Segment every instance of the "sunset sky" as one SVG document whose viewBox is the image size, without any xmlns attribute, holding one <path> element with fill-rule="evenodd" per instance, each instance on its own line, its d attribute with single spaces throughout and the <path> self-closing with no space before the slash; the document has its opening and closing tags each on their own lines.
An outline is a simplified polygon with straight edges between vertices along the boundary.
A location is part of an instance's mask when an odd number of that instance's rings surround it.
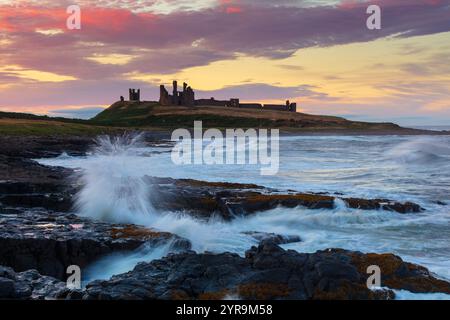
<svg viewBox="0 0 450 320">
<path fill-rule="evenodd" d="M 127 94 L 128 88 L 141 88 L 143 100 L 157 100 L 159 83 L 170 84 L 173 79 L 188 82 L 196 92 L 196 98 L 222 98 L 239 97 L 242 101 L 281 102 L 287 99 L 297 101 L 302 112 L 343 116 L 351 119 L 375 121 L 392 121 L 405 125 L 450 125 L 450 0 L 384 0 L 378 1 L 310 0 L 145 0 L 135 1 L 99 0 L 62 1 L 54 0 L 0 0 L 0 110 L 78 117 L 90 116 Z M 382 30 L 369 30 L 366 26 L 368 4 L 378 4 L 382 10 Z M 67 30 L 66 25 L 66 7 L 77 3 L 81 8 L 81 30 Z"/>
</svg>

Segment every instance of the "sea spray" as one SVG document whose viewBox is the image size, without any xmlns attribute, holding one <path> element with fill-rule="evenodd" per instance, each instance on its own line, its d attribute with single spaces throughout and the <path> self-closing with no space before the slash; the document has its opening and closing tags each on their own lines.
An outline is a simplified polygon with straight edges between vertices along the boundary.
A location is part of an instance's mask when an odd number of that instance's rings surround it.
<svg viewBox="0 0 450 320">
<path fill-rule="evenodd" d="M 96 139 L 96 146 L 92 152 L 92 157 L 96 160 L 89 163 L 82 172 L 80 180 L 82 187 L 81 191 L 76 195 L 76 210 L 80 215 L 100 220 L 119 223 L 140 222 L 148 222 L 154 214 L 154 210 L 151 204 L 149 197 L 152 187 L 144 181 L 141 173 L 133 167 L 133 158 L 139 157 L 138 150 L 142 145 L 142 135 L 125 135 L 113 137 L 107 136 L 102 136 Z"/>
<path fill-rule="evenodd" d="M 81 178 L 82 188 L 76 197 L 76 209 L 80 215 L 103 221 L 118 223 L 130 223 L 143 225 L 152 228 L 173 233 L 190 240 L 193 250 L 200 252 L 208 250 L 217 252 L 228 251 L 241 253 L 256 242 L 248 236 L 237 232 L 217 216 L 205 221 L 201 221 L 181 212 L 158 212 L 151 204 L 151 197 L 152 187 L 144 177 L 153 173 L 142 170 L 142 161 L 148 161 L 149 157 L 144 157 L 142 135 L 134 136 L 125 135 L 116 137 L 102 136 L 96 140 L 96 146 L 91 152 L 89 164 L 82 167 Z"/>
<path fill-rule="evenodd" d="M 389 150 L 386 154 L 387 158 L 396 162 L 404 164 L 421 165 L 431 165 L 443 161 L 450 161 L 450 147 L 447 140 L 443 139 L 439 139 L 439 137 L 414 137 L 414 138 L 399 144 Z"/>
</svg>

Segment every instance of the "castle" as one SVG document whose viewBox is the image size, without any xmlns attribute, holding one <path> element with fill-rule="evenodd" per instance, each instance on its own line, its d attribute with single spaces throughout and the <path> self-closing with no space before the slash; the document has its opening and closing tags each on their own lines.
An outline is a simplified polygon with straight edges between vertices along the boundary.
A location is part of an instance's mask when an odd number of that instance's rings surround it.
<svg viewBox="0 0 450 320">
<path fill-rule="evenodd" d="M 229 100 L 216 100 L 213 96 L 209 99 L 195 99 L 195 92 L 187 83 L 183 83 L 183 87 L 182 91 L 178 91 L 178 85 L 177 81 L 173 81 L 173 86 L 172 95 L 168 92 L 164 85 L 160 85 L 160 91 L 159 104 L 163 106 L 183 106 L 187 107 L 202 106 L 214 106 L 238 108 L 268 110 L 280 111 L 297 112 L 297 104 L 287 100 L 285 104 L 271 104 L 249 103 L 240 103 L 239 98 L 232 98 Z M 129 89 L 129 93 L 130 101 L 140 101 L 140 89 Z"/>
<path fill-rule="evenodd" d="M 172 95 L 169 95 L 168 91 L 165 89 L 164 85 L 160 85 L 160 97 L 159 102 L 162 106 L 179 105 L 189 107 L 195 106 L 195 94 L 191 87 L 186 84 L 188 83 L 183 83 L 183 91 L 178 91 L 177 86 L 177 81 L 173 81 L 173 88 Z"/>
</svg>

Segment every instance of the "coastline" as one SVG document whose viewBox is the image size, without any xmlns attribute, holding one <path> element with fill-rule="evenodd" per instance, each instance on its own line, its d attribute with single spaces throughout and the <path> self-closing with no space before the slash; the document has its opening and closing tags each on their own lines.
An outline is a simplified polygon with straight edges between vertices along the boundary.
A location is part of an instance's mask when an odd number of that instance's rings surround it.
<svg viewBox="0 0 450 320">
<path fill-rule="evenodd" d="M 179 297 L 187 299 L 220 299 L 229 294 L 236 294 L 247 299 L 389 299 L 396 297 L 393 289 L 414 292 L 433 292 L 450 293 L 450 283 L 433 277 L 425 268 L 405 262 L 396 256 L 354 252 L 342 249 L 326 250 L 310 254 L 296 253 L 279 248 L 280 244 L 302 240 L 275 234 L 253 233 L 258 245 L 249 249 L 244 260 L 231 253 L 205 254 L 189 252 L 190 245 L 188 240 L 162 230 L 152 230 L 135 225 L 116 225 L 89 219 L 80 218 L 73 214 L 73 198 L 80 187 L 74 178 L 74 172 L 66 168 L 45 166 L 37 163 L 31 159 L 56 157 L 63 152 L 73 156 L 84 156 L 92 145 L 92 139 L 88 137 L 19 137 L 0 137 L 0 170 L 5 180 L 0 183 L 0 211 L 4 220 L 0 234 L 4 253 L 1 268 L 11 281 L 35 294 L 33 298 L 23 292 L 13 291 L 7 293 L 12 297 L 27 299 L 53 298 L 60 299 L 122 299 L 126 297 L 138 299 L 173 299 Z M 292 207 L 301 206 L 326 210 L 333 207 L 333 199 L 324 194 L 286 195 L 272 194 L 275 190 L 264 190 L 262 186 L 193 181 L 155 179 L 148 179 L 162 194 L 157 198 L 169 200 L 157 202 L 161 210 L 190 210 L 192 216 L 198 219 L 207 219 L 217 212 L 222 212 L 225 221 L 234 217 L 225 215 L 231 210 L 256 215 L 263 211 L 280 206 Z M 116 276 L 113 280 L 95 281 L 88 285 L 86 290 L 67 290 L 61 279 L 65 261 L 86 266 L 105 255 L 119 250 L 131 252 L 148 241 L 155 243 L 165 243 L 174 237 L 178 240 L 171 247 L 177 254 L 136 267 L 131 273 Z M 229 275 L 227 284 L 210 279 L 198 278 L 199 284 L 212 289 L 191 292 L 179 282 L 165 286 L 166 280 L 152 274 L 154 266 L 164 267 L 165 272 L 161 276 L 171 278 L 178 274 L 180 281 L 186 281 L 194 270 L 190 267 L 200 264 L 205 271 L 223 264 L 232 269 L 237 268 L 236 274 L 244 274 L 247 280 Z M 366 265 L 375 262 L 396 266 L 393 273 L 389 275 L 389 289 L 374 293 L 363 286 L 363 271 Z M 312 281 L 309 288 L 305 288 L 294 282 L 274 276 L 280 268 L 284 269 L 297 268 L 303 281 Z M 362 209 L 376 208 L 390 200 L 348 199 L 347 204 Z M 84 260 L 72 255 L 74 251 L 70 244 L 74 241 L 91 243 L 92 234 L 106 242 L 82 246 Z M 163 142 L 170 132 L 157 131 L 148 135 L 146 141 L 151 145 Z M 411 204 L 392 204 L 392 211 L 400 210 L 410 215 L 422 209 Z M 33 274 L 35 284 L 46 284 L 46 291 L 39 291 L 31 285 L 29 269 L 38 269 L 39 274 Z M 323 269 L 314 269 L 315 264 L 307 267 L 302 264 L 305 259 L 319 263 Z M 24 265 L 21 255 L 29 255 L 30 249 L 34 258 Z M 139 283 L 152 282 L 156 291 L 149 291 Z M 58 245 L 58 241 L 67 244 L 55 251 L 43 250 Z M 22 243 L 27 243 L 27 253 L 16 250 Z M 180 271 L 179 262 L 192 261 Z M 407 274 L 396 273 L 408 267 L 412 272 Z M 63 261 L 52 253 L 62 251 Z M 351 263 L 342 263 L 343 255 L 350 259 Z M 329 281 L 326 287 L 321 280 L 325 278 Z M 20 232 L 21 223 L 28 226 Z M 24 220 L 18 224 L 17 214 Z M 262 261 L 266 261 L 259 267 L 253 267 Z M 306 271 L 311 268 L 317 271 L 311 273 Z M 117 283 L 128 286 L 132 292 Z M 81 230 L 74 226 L 84 225 Z M 16 270 L 5 269 L 5 265 Z M 53 237 L 60 239 L 53 243 Z M 35 234 L 31 239 L 27 234 Z M 98 246 L 104 248 L 98 252 Z"/>
</svg>

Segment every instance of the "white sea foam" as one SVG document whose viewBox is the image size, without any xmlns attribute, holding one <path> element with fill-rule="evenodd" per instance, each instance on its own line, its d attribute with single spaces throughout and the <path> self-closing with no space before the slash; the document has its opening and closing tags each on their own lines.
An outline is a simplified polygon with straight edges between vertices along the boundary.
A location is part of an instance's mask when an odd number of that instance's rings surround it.
<svg viewBox="0 0 450 320">
<path fill-rule="evenodd" d="M 432 137 L 428 136 L 426 137 L 416 137 L 395 146 L 386 153 L 386 156 L 390 159 L 402 163 L 424 165 L 432 165 L 436 162 L 449 160 L 450 154 L 450 147 L 446 138 L 441 139 L 438 137 Z"/>
<path fill-rule="evenodd" d="M 106 136 L 99 138 L 92 157 L 95 161 L 90 161 L 83 169 L 81 180 L 83 187 L 76 197 L 76 210 L 80 215 L 111 222 L 148 222 L 155 212 L 149 200 L 149 196 L 151 192 L 151 187 L 143 181 L 143 177 L 134 166 L 132 159 L 138 155 L 137 149 L 140 145 L 140 136 L 122 136 L 114 138 Z"/>
<path fill-rule="evenodd" d="M 395 299 L 398 300 L 450 300 L 450 296 L 449 294 L 441 293 L 415 293 L 405 290 L 394 290 L 395 294 Z"/>
</svg>

